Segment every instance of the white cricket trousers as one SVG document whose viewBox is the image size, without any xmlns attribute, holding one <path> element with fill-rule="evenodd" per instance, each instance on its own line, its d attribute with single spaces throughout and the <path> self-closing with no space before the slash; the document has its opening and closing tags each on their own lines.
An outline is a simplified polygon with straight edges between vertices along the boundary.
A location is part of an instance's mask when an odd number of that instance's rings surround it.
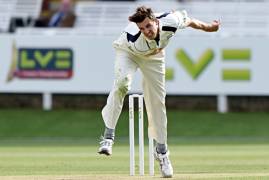
<svg viewBox="0 0 269 180">
<path fill-rule="evenodd" d="M 104 121 L 107 128 L 115 129 L 119 117 L 122 110 L 123 102 L 124 98 L 127 94 L 131 87 L 131 84 L 134 73 L 136 72 L 138 68 L 141 70 L 143 77 L 143 89 L 144 97 L 148 119 L 148 135 L 153 138 L 157 142 L 161 144 L 166 144 L 167 140 L 167 120 L 165 102 L 166 91 L 165 90 L 165 65 L 164 58 L 155 58 L 139 57 L 120 49 L 116 49 L 115 72 L 115 78 L 113 87 L 108 97 L 107 102 L 105 106 L 102 111 L 102 116 Z"/>
</svg>

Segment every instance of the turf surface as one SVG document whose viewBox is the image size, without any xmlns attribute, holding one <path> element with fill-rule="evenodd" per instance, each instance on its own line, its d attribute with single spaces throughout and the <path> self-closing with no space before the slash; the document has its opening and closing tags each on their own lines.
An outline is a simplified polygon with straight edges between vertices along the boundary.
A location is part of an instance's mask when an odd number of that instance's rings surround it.
<svg viewBox="0 0 269 180">
<path fill-rule="evenodd" d="M 128 112 L 123 112 L 118 124 L 118 128 L 116 132 L 117 139 L 113 151 L 113 156 L 105 157 L 97 154 L 98 138 L 103 131 L 103 124 L 99 111 L 73 110 L 60 110 L 48 112 L 33 110 L 0 110 L 0 179 L 28 180 L 59 179 L 99 180 L 144 179 L 157 179 L 161 176 L 156 165 L 155 170 L 157 174 L 153 177 L 147 176 L 142 178 L 138 176 L 129 178 L 128 129 Z M 168 124 L 169 146 L 175 173 L 174 179 L 212 179 L 222 180 L 226 179 L 233 180 L 269 180 L 269 113 L 234 113 L 222 114 L 211 112 L 190 112 L 168 111 Z"/>
<path fill-rule="evenodd" d="M 60 110 L 47 112 L 38 110 L 22 110 L 0 110 L 0 138 L 4 139 L 11 138 L 11 139 L 18 138 L 83 138 L 95 140 L 103 133 L 104 127 L 101 117 L 100 110 Z M 214 112 L 182 112 L 173 110 L 175 111 L 167 111 L 168 119 L 168 135 L 170 139 L 180 138 L 195 139 L 201 139 L 208 138 L 213 139 L 234 141 L 238 138 L 241 143 L 241 141 L 253 139 L 253 141 L 269 142 L 269 133 L 268 129 L 269 125 L 269 113 L 233 113 L 221 114 Z M 117 138 L 124 138 L 128 137 L 128 112 L 124 111 L 121 115 L 117 127 L 116 134 Z M 145 122 L 145 131 L 146 129 L 146 120 Z"/>
<path fill-rule="evenodd" d="M 128 145 L 115 144 L 114 152 L 112 156 L 108 157 L 97 154 L 97 146 L 87 145 L 33 145 L 28 144 L 27 146 L 6 146 L 0 148 L 0 179 L 7 179 L 18 176 L 17 178 L 26 179 L 34 178 L 39 179 L 88 179 L 92 180 L 99 179 L 135 179 L 140 177 L 129 178 L 129 162 Z M 242 145 L 179 145 L 170 145 L 171 157 L 175 172 L 174 179 L 254 179 L 269 179 L 269 145 L 261 145 L 256 144 Z M 142 179 L 155 179 L 160 177 L 157 164 L 155 167 L 156 175 L 153 177 L 148 176 Z M 147 172 L 148 165 L 146 160 L 145 172 Z"/>
</svg>

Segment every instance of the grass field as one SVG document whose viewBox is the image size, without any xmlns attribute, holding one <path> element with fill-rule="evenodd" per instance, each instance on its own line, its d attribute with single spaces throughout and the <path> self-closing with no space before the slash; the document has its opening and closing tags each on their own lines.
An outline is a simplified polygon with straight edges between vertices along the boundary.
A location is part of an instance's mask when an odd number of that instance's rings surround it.
<svg viewBox="0 0 269 180">
<path fill-rule="evenodd" d="M 129 160 L 128 147 L 125 145 L 116 145 L 114 149 L 114 154 L 110 157 L 101 156 L 96 153 L 98 147 L 90 145 L 28 145 L 23 147 L 19 146 L 9 146 L 1 147 L 0 152 L 0 169 L 1 175 L 0 179 L 9 179 L 15 176 L 19 179 L 87 179 L 91 180 L 104 179 L 139 179 L 139 177 L 130 178 L 128 175 L 129 171 Z M 170 146 L 171 154 L 171 159 L 173 163 L 175 171 L 175 176 L 173 179 L 262 179 L 269 179 L 269 145 L 259 145 L 255 144 L 244 145 L 174 145 Z M 161 177 L 156 163 L 156 176 L 152 177 L 148 176 L 142 179 L 155 179 Z M 146 163 L 146 173 L 148 165 Z"/>
<path fill-rule="evenodd" d="M 64 180 L 98 180 L 149 179 L 160 179 L 160 174 L 156 163 L 155 169 L 156 175 L 152 177 L 148 176 L 143 177 L 137 176 L 129 177 L 128 124 L 128 113 L 124 111 L 118 123 L 117 137 L 112 156 L 108 157 L 97 155 L 98 139 L 103 130 L 103 126 L 99 111 L 86 111 L 62 110 L 47 112 L 32 110 L 0 110 L 0 180 L 45 180 L 49 179 Z M 169 137 L 169 147 L 175 173 L 174 179 L 185 180 L 197 179 L 222 180 L 269 180 L 269 113 L 236 113 L 220 114 L 212 112 L 188 112 L 168 111 L 169 123 L 168 127 Z M 146 162 L 146 174 L 148 165 Z"/>
</svg>

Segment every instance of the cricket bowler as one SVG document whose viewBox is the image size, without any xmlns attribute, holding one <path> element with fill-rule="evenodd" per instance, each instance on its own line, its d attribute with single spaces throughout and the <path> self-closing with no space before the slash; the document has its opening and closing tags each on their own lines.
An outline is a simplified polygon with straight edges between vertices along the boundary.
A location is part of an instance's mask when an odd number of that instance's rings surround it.
<svg viewBox="0 0 269 180">
<path fill-rule="evenodd" d="M 105 106 L 102 111 L 102 116 L 104 121 L 105 127 L 104 135 L 101 140 L 99 150 L 99 154 L 112 155 L 112 146 L 114 142 L 115 130 L 118 119 L 122 109 L 124 98 L 130 89 L 133 76 L 139 67 L 143 77 L 143 92 L 148 119 L 148 130 L 149 136 L 155 140 L 156 147 L 154 152 L 155 158 L 160 163 L 160 170 L 163 177 L 168 178 L 173 176 L 173 170 L 171 162 L 169 159 L 169 153 L 167 143 L 167 119 L 165 101 L 166 92 L 165 85 L 165 53 L 164 49 L 178 30 L 189 27 L 207 32 L 214 32 L 218 30 L 220 25 L 219 21 L 215 20 L 210 23 L 208 23 L 189 17 L 186 11 L 173 11 L 165 13 L 161 13 L 155 14 L 150 7 L 141 6 L 137 8 L 133 15 L 129 16 L 129 23 L 117 40 L 112 43 L 116 51 L 115 66 L 115 78 L 113 87 L 109 95 Z"/>
</svg>

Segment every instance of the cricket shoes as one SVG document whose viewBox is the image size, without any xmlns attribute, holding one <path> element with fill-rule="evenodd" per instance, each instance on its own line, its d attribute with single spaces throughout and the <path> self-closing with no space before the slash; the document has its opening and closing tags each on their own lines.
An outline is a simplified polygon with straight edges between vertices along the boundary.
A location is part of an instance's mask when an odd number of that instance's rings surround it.
<svg viewBox="0 0 269 180">
<path fill-rule="evenodd" d="M 160 166 L 160 170 L 162 174 L 163 177 L 166 178 L 171 178 L 173 175 L 173 168 L 169 159 L 169 151 L 168 151 L 164 154 L 158 153 L 155 149 L 155 151 L 154 155 L 156 160 L 159 161 Z"/>
<path fill-rule="evenodd" d="M 112 146 L 114 143 L 115 142 L 111 139 L 106 139 L 103 137 L 101 137 L 100 146 L 98 153 L 100 154 L 104 154 L 108 156 L 111 155 L 112 155 Z"/>
</svg>

